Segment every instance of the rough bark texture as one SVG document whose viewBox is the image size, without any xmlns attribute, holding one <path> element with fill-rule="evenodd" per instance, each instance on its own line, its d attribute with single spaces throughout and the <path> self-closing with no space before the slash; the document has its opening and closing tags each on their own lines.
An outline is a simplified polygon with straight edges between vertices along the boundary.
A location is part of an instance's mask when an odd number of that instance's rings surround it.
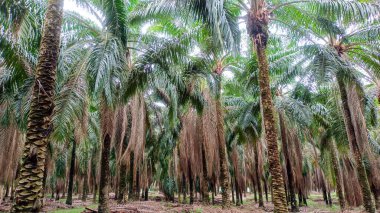
<svg viewBox="0 0 380 213">
<path fill-rule="evenodd" d="M 221 103 L 219 97 L 216 102 L 217 120 L 217 127 L 218 135 L 219 149 L 220 171 L 220 180 L 222 191 L 222 207 L 225 208 L 229 208 L 230 206 L 229 191 L 228 193 L 229 187 L 229 175 L 228 177 L 229 172 L 228 170 L 227 153 L 226 146 L 224 132 L 224 124 L 222 108 Z"/>
<path fill-rule="evenodd" d="M 104 139 L 101 156 L 101 164 L 99 193 L 99 202 L 98 211 L 103 213 L 107 213 L 110 212 L 109 205 L 109 199 L 108 195 L 109 191 L 109 178 L 110 170 L 109 165 L 110 145 L 111 139 L 109 135 L 107 134 L 104 138 Z"/>
<path fill-rule="evenodd" d="M 15 199 L 15 203 L 13 207 L 13 211 L 18 212 L 38 212 L 42 208 L 44 167 L 48 142 L 48 138 L 52 129 L 52 124 L 51 119 L 54 108 L 53 104 L 57 62 L 59 53 L 60 37 L 63 12 L 63 0 L 48 0 L 47 8 L 42 38 L 39 51 L 38 62 L 36 68 L 36 78 L 34 83 L 33 92 L 28 121 L 26 136 L 26 141 L 22 157 L 22 162 L 19 179 L 16 190 Z"/>
<path fill-rule="evenodd" d="M 358 178 L 359 183 L 362 191 L 363 200 L 363 204 L 367 212 L 374 213 L 375 211 L 375 207 L 371 196 L 371 192 L 366 172 L 361 152 L 360 151 L 359 145 L 356 140 L 354 127 L 352 123 L 347 94 L 346 88 L 343 79 L 337 76 L 338 84 L 341 96 L 342 107 L 343 111 L 344 121 L 346 128 L 347 137 L 351 147 L 354 158 L 356 162 L 356 167 Z"/>
<path fill-rule="evenodd" d="M 250 10 L 247 16 L 247 31 L 254 44 L 258 60 L 259 70 L 259 75 L 260 99 L 261 97 L 263 120 L 268 154 L 269 168 L 272 178 L 272 195 L 273 193 L 272 201 L 274 205 L 274 212 L 288 212 L 285 191 L 283 183 L 282 168 L 281 168 L 277 142 L 277 134 L 272 97 L 270 87 L 269 66 L 266 51 L 268 36 L 269 13 L 264 0 L 260 1 L 252 0 Z"/>
<path fill-rule="evenodd" d="M 296 198 L 294 180 L 291 162 L 290 159 L 290 152 L 288 144 L 289 140 L 288 142 L 287 130 L 284 119 L 284 114 L 285 113 L 281 112 L 279 114 L 279 118 L 281 133 L 282 148 L 286 166 L 286 170 L 288 179 L 288 183 L 289 199 L 291 207 L 291 212 L 297 212 L 299 211 Z"/>
<path fill-rule="evenodd" d="M 46 189 L 46 183 L 48 172 L 48 167 L 49 161 L 50 161 L 48 152 L 46 152 L 46 156 L 44 168 L 43 184 L 43 198 L 45 197 Z M 7 185 L 6 188 L 7 186 L 6 196 L 7 196 L 9 191 Z M 44 203 L 43 201 L 42 205 L 44 205 Z M 43 200 L 44 202 L 44 198 Z"/>
<path fill-rule="evenodd" d="M 74 178 L 75 168 L 75 160 L 76 144 L 75 140 L 73 140 L 72 147 L 71 159 L 70 166 L 69 178 L 68 189 L 67 197 L 66 202 L 67 205 L 72 205 L 72 201 L 73 187 Z"/>
<path fill-rule="evenodd" d="M 275 124 L 274 112 L 273 105 L 272 97 L 270 87 L 269 70 L 269 66 L 268 62 L 265 48 L 260 45 L 256 45 L 255 49 L 258 57 L 259 65 L 259 77 L 260 95 L 263 109 L 262 109 L 264 124 L 265 133 L 267 144 L 270 173 L 272 177 L 272 184 L 273 196 L 272 201 L 274 205 L 274 212 L 288 212 L 285 191 L 283 183 L 282 169 L 280 163 L 277 141 L 277 132 Z"/>
<path fill-rule="evenodd" d="M 343 192 L 342 177 L 339 164 L 338 153 L 335 141 L 331 140 L 329 142 L 331 153 L 333 167 L 334 175 L 335 173 L 336 183 L 337 193 L 339 201 L 339 204 L 342 211 L 345 209 L 345 200 Z"/>
</svg>

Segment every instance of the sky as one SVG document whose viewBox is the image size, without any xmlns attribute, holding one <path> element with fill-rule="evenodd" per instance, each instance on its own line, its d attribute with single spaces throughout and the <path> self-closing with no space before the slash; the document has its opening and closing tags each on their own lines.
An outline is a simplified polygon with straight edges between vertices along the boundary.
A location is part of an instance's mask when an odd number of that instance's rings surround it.
<svg viewBox="0 0 380 213">
<path fill-rule="evenodd" d="M 81 14 L 82 15 L 86 15 L 84 14 L 88 13 L 86 14 L 90 16 L 90 14 L 86 11 L 78 7 L 73 0 L 65 0 L 64 3 L 64 10 L 68 10 L 77 12 Z"/>
<path fill-rule="evenodd" d="M 77 13 L 81 15 L 86 18 L 89 18 L 100 25 L 99 21 L 90 13 L 85 9 L 80 7 L 76 4 L 74 0 L 65 0 L 64 3 L 64 10 L 68 11 L 72 11 Z"/>
</svg>

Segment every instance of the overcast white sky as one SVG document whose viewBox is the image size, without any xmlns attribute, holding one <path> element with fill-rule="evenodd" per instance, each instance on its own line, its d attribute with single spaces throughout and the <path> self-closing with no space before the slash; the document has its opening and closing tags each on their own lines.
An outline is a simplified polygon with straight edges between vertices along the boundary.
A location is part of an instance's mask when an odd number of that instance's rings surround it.
<svg viewBox="0 0 380 213">
<path fill-rule="evenodd" d="M 78 7 L 73 0 L 65 0 L 64 3 L 64 10 L 69 10 L 77 12 L 83 14 L 83 12 L 84 10 Z"/>
<path fill-rule="evenodd" d="M 85 9 L 82 8 L 77 5 L 76 4 L 74 0 L 65 0 L 64 3 L 64 10 L 71 11 L 75 12 L 83 16 L 84 17 L 89 18 L 95 22 L 99 24 L 100 24 L 96 18 Z"/>
</svg>

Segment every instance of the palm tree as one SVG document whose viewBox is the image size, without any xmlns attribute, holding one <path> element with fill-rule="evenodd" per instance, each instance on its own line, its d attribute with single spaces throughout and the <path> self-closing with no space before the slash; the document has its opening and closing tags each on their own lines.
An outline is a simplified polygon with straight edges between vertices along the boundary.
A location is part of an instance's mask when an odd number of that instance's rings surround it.
<svg viewBox="0 0 380 213">
<path fill-rule="evenodd" d="M 295 18 L 291 15 L 287 17 L 282 15 L 299 14 L 297 8 L 294 4 L 306 5 L 314 11 L 322 12 L 331 11 L 336 11 L 333 15 L 336 17 L 342 17 L 346 18 L 351 17 L 355 14 L 360 13 L 365 16 L 371 15 L 377 9 L 372 9 L 370 5 L 357 3 L 349 1 L 336 2 L 332 3 L 328 1 L 286 1 L 269 6 L 268 1 L 264 0 L 252 0 L 250 3 L 250 8 L 242 1 L 240 1 L 241 8 L 247 12 L 247 31 L 254 45 L 254 49 L 256 53 L 259 67 L 259 78 L 261 98 L 261 102 L 263 106 L 263 117 L 269 152 L 269 162 L 271 170 L 274 200 L 275 211 L 286 211 L 285 192 L 282 184 L 283 182 L 279 160 L 277 145 L 277 134 L 273 109 L 273 103 L 270 88 L 269 69 L 269 65 L 266 52 L 269 35 L 269 24 L 271 20 L 281 23 L 287 20 L 291 21 Z M 300 26 L 305 25 L 306 22 L 300 22 Z M 275 14 L 279 17 L 272 18 Z"/>
<path fill-rule="evenodd" d="M 274 212 L 287 212 L 286 199 L 282 173 L 280 163 L 277 142 L 277 132 L 275 124 L 275 120 L 272 96 L 270 89 L 269 69 L 269 65 L 266 53 L 268 38 L 268 24 L 269 22 L 268 11 L 266 7 L 266 2 L 263 0 L 251 0 L 251 8 L 249 11 L 247 25 L 248 33 L 254 45 L 254 49 L 257 55 L 259 74 L 260 98 L 262 109 L 263 119 L 266 141 L 268 145 L 268 151 L 269 155 L 268 157 L 271 175 L 272 177 L 273 201 L 275 208 Z"/>
<path fill-rule="evenodd" d="M 318 17 L 317 21 L 321 24 L 317 26 L 324 26 L 321 33 L 309 33 L 320 38 L 327 36 L 329 40 L 324 40 L 324 45 L 312 44 L 305 48 L 307 53 L 316 54 L 311 66 L 314 71 L 322 70 L 323 73 L 330 71 L 335 77 L 337 81 L 340 94 L 341 102 L 347 137 L 350 143 L 353 155 L 357 164 L 357 172 L 363 195 L 364 206 L 368 212 L 374 212 L 375 208 L 372 201 L 370 186 L 368 180 L 371 175 L 367 174 L 364 164 L 364 160 L 365 156 L 369 156 L 370 160 L 372 155 L 365 147 L 369 146 L 365 120 L 364 119 L 363 111 L 360 106 L 359 96 L 357 91 L 360 86 L 357 82 L 357 71 L 354 67 L 358 64 L 366 66 L 366 62 L 367 57 L 362 55 L 366 54 L 371 55 L 375 52 L 372 42 L 373 37 L 379 37 L 377 29 L 378 25 L 375 23 L 371 25 L 360 27 L 349 33 L 345 32 L 345 28 L 347 29 L 349 24 L 340 23 L 341 25 L 330 20 Z M 378 168 L 371 166 L 370 172 L 373 173 Z M 321 60 L 326 60 L 321 64 Z"/>
<path fill-rule="evenodd" d="M 51 118 L 54 108 L 53 104 L 55 80 L 55 72 L 57 65 L 59 50 L 61 27 L 63 12 L 63 0 L 49 0 L 45 18 L 44 31 L 41 42 L 38 62 L 36 68 L 36 79 L 34 85 L 32 103 L 28 118 L 27 139 L 23 153 L 23 159 L 20 171 L 20 175 L 16 190 L 16 202 L 13 208 L 14 211 L 39 211 L 42 206 L 43 187 L 42 183 L 44 171 L 44 167 L 49 134 L 52 130 L 51 122 Z"/>
<path fill-rule="evenodd" d="M 43 16 L 45 13 L 45 7 L 38 2 L 22 2 L 18 4 L 12 1 L 4 1 L 1 3 L 0 17 L 0 21 L 3 25 L 0 35 L 0 60 L 2 61 L 0 66 L 1 80 L 0 98 L 1 118 L 0 138 L 2 149 L 0 155 L 2 159 L 8 159 L 1 161 L 0 166 L 4 172 L 1 176 L 0 181 L 3 184 L 11 188 L 11 198 L 14 199 L 14 188 L 19 159 L 18 153 L 23 149 L 24 139 L 23 135 L 27 125 L 27 114 L 29 107 L 29 99 L 34 78 L 33 73 L 35 69 L 38 52 L 40 38 L 41 38 L 41 28 L 29 26 L 41 26 L 43 22 Z M 27 3 L 29 7 L 25 7 Z"/>
</svg>

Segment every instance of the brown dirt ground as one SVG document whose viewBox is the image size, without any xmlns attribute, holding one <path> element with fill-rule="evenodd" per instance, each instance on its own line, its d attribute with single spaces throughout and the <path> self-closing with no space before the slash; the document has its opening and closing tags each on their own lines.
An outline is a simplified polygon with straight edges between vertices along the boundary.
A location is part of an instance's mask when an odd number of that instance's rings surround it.
<svg viewBox="0 0 380 213">
<path fill-rule="evenodd" d="M 114 199 L 112 199 L 113 195 L 111 195 L 111 202 L 110 206 L 112 212 L 117 213 L 162 213 L 166 212 L 179 213 L 217 213 L 221 212 L 232 213 L 254 213 L 273 212 L 273 205 L 270 203 L 265 203 L 265 208 L 260 208 L 255 204 L 252 194 L 244 198 L 244 205 L 238 206 L 233 205 L 230 209 L 226 210 L 222 209 L 220 203 L 222 198 L 218 197 L 216 199 L 216 205 L 212 206 L 213 205 L 206 206 L 199 202 L 195 202 L 193 205 L 185 204 L 180 204 L 177 202 L 167 202 L 163 200 L 163 196 L 160 194 L 152 194 L 152 200 L 146 201 L 131 201 L 124 205 L 118 205 Z M 93 210 L 97 210 L 93 203 L 91 201 L 91 196 L 89 196 L 88 202 L 83 202 L 75 197 L 72 206 L 64 204 L 64 199 L 57 201 L 50 199 L 46 199 L 44 208 L 43 209 L 44 212 L 53 212 L 59 209 L 69 209 L 81 207 L 87 207 Z M 309 207 L 300 207 L 300 212 L 312 212 L 319 213 L 340 212 L 337 206 L 336 200 L 334 200 L 335 205 L 331 208 L 326 206 L 322 198 L 317 194 L 313 194 L 309 201 Z M 10 210 L 12 204 L 8 201 L 4 201 L 0 206 L 0 212 L 5 212 Z M 363 212 L 361 208 L 352 208 L 344 212 L 348 213 L 356 213 Z M 90 209 L 84 212 L 92 212 Z"/>
</svg>

